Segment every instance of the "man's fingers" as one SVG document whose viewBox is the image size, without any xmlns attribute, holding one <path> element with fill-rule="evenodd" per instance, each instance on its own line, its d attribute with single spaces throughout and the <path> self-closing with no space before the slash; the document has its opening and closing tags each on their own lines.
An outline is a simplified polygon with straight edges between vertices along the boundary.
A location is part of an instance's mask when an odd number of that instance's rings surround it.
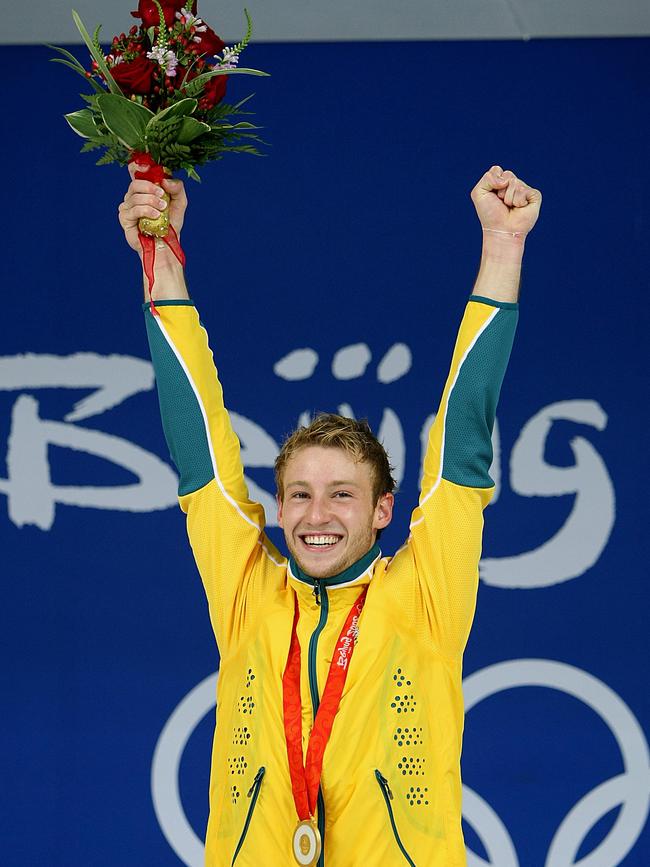
<svg viewBox="0 0 650 867">
<path fill-rule="evenodd" d="M 514 206 L 514 198 L 519 182 L 517 178 L 513 176 L 509 181 L 508 186 L 503 197 L 503 201 L 505 205 L 511 208 Z"/>
<path fill-rule="evenodd" d="M 496 165 L 491 167 L 483 176 L 476 185 L 471 194 L 472 199 L 482 196 L 489 192 L 497 191 L 506 187 L 508 180 L 500 166 Z"/>
<path fill-rule="evenodd" d="M 536 204 L 541 203 L 541 195 L 540 191 L 528 185 L 518 178 L 513 191 L 511 207 L 525 207 L 530 204 Z M 508 204 L 508 199 L 506 196 L 505 203 Z"/>
<path fill-rule="evenodd" d="M 130 205 L 122 201 L 118 208 L 118 215 L 119 221 L 123 228 L 130 228 L 134 226 L 141 217 L 146 217 L 154 219 L 159 217 L 161 209 L 147 204 Z"/>
<path fill-rule="evenodd" d="M 527 185 L 520 181 L 516 186 L 513 198 L 513 207 L 525 207 L 528 203 L 527 193 L 528 189 Z"/>
<path fill-rule="evenodd" d="M 124 200 L 127 207 L 140 206 L 147 205 L 159 208 L 160 210 L 164 210 L 167 206 L 165 199 L 161 196 L 157 194 L 135 193 Z"/>
<path fill-rule="evenodd" d="M 141 165 L 131 161 L 128 165 L 128 169 L 131 179 L 135 181 L 135 174 L 139 171 L 143 172 L 147 170 L 147 166 Z"/>
<path fill-rule="evenodd" d="M 125 200 L 131 200 L 135 195 L 142 194 L 147 194 L 156 196 L 160 196 L 164 191 L 160 186 L 151 182 L 144 180 L 134 180 L 129 186 L 125 196 Z"/>
<path fill-rule="evenodd" d="M 537 189 L 529 187 L 526 187 L 526 196 L 528 204 L 541 204 L 542 196 L 541 192 Z"/>
<path fill-rule="evenodd" d="M 167 178 L 162 181 L 162 184 L 166 192 L 170 195 L 172 199 L 183 205 L 187 205 L 187 198 L 183 182 L 177 179 Z"/>
</svg>

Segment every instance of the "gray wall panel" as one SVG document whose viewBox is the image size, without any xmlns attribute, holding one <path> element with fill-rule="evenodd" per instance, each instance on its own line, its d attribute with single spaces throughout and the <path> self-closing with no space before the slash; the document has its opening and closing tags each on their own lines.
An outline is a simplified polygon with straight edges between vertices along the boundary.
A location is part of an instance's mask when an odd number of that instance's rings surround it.
<svg viewBox="0 0 650 867">
<path fill-rule="evenodd" d="M 259 41 L 435 39 L 511 39 L 526 36 L 569 36 L 650 35 L 650 3 L 645 0 L 549 0 L 407 0 L 326 0 L 251 0 L 247 4 L 253 16 L 255 27 L 255 39 Z M 70 14 L 73 2 L 89 30 L 101 21 L 105 39 L 128 28 L 135 21 L 129 14 L 138 0 L 57 0 L 34 0 L 29 5 L 29 15 L 17 14 L 4 18 L 0 43 L 80 42 Z M 244 0 L 231 0 L 219 3 L 214 0 L 199 1 L 199 11 L 224 39 L 235 42 L 242 34 Z"/>
</svg>

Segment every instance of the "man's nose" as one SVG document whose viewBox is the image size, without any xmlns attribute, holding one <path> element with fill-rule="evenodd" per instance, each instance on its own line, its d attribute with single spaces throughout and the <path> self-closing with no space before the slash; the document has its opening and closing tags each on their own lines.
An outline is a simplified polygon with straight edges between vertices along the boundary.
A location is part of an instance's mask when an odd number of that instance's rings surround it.
<svg viewBox="0 0 650 867">
<path fill-rule="evenodd" d="M 330 512 L 327 499 L 324 497 L 312 496 L 309 503 L 309 507 L 307 511 L 306 518 L 307 522 L 313 526 L 320 526 L 328 522 L 330 518 Z"/>
</svg>

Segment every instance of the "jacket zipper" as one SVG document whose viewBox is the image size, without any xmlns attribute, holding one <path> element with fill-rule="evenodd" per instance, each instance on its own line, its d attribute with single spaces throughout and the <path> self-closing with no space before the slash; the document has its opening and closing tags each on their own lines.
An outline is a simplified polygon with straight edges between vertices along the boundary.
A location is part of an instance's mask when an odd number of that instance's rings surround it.
<svg viewBox="0 0 650 867">
<path fill-rule="evenodd" d="M 314 583 L 314 594 L 321 609 L 319 621 L 316 628 L 312 634 L 309 642 L 308 665 L 309 681 L 314 721 L 320 702 L 317 681 L 317 671 L 316 664 L 318 639 L 327 621 L 329 609 L 329 601 L 327 591 L 323 582 L 316 579 Z M 325 813 L 324 802 L 320 786 L 317 801 L 318 810 L 317 821 L 322 843 L 322 851 L 316 867 L 324 867 L 324 855 Z"/>
<path fill-rule="evenodd" d="M 395 839 L 405 859 L 411 867 L 415 867 L 414 863 L 405 849 L 402 843 L 397 829 L 391 804 L 393 798 L 393 794 L 389 786 L 388 780 L 382 775 L 380 771 L 376 769 L 374 773 L 383 794 Z"/>
<path fill-rule="evenodd" d="M 243 829 L 232 859 L 231 865 L 234 865 L 245 839 L 256 804 L 264 775 L 266 771 L 266 767 L 260 767 L 248 792 L 247 797 L 252 799 L 248 809 Z"/>
</svg>

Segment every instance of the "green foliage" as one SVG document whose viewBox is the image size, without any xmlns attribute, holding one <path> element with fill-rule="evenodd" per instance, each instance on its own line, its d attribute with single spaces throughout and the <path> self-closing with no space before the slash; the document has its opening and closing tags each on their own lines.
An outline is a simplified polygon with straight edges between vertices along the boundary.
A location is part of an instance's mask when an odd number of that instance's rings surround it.
<svg viewBox="0 0 650 867">
<path fill-rule="evenodd" d="M 198 103 L 196 99 L 186 98 L 172 104 L 163 110 L 159 112 L 149 121 L 148 130 L 153 126 L 159 124 L 168 119 L 177 117 L 188 116 L 192 114 L 196 110 Z"/>
<path fill-rule="evenodd" d="M 103 58 L 103 51 L 99 40 L 99 36 L 101 29 L 101 25 L 98 25 L 95 29 L 92 41 L 95 48 L 97 52 L 101 53 Z"/>
<path fill-rule="evenodd" d="M 104 89 L 95 81 L 91 78 L 87 78 L 85 69 L 78 59 L 70 52 L 63 48 L 48 44 L 46 46 L 64 55 L 61 57 L 51 58 L 50 62 L 58 63 L 68 67 L 83 77 L 85 81 L 88 81 L 96 92 L 104 92 Z"/>
<path fill-rule="evenodd" d="M 177 140 L 179 144 L 188 144 L 206 132 L 212 131 L 210 125 L 191 117 L 184 117 L 182 121 Z"/>
<path fill-rule="evenodd" d="M 159 14 L 159 27 L 157 45 L 161 47 L 165 47 L 167 43 L 167 28 L 164 13 L 161 5 L 157 0 L 153 0 L 154 5 L 156 6 Z"/>
<path fill-rule="evenodd" d="M 247 74 L 268 77 L 268 73 L 258 70 L 246 68 L 222 69 L 217 68 L 197 76 L 184 87 L 187 96 L 194 97 L 198 96 L 202 91 L 206 83 L 212 78 L 220 75 Z"/>
<path fill-rule="evenodd" d="M 244 7 L 244 12 L 247 22 L 247 30 L 245 35 L 242 41 L 233 47 L 233 51 L 239 55 L 248 45 L 250 41 L 252 34 L 252 20 L 248 10 Z"/>
<path fill-rule="evenodd" d="M 73 130 L 79 135 L 85 138 L 93 138 L 98 132 L 94 119 L 93 112 L 89 109 L 83 109 L 81 110 L 67 114 L 64 117 Z"/>
<path fill-rule="evenodd" d="M 259 128 L 242 117 L 251 114 L 244 107 L 252 95 L 234 104 L 220 103 L 210 108 L 204 108 L 205 84 L 217 75 L 247 75 L 267 76 L 265 72 L 256 69 L 214 67 L 188 82 L 189 71 L 199 58 L 179 51 L 180 65 L 186 70 L 180 88 L 169 92 L 163 82 L 163 71 L 149 94 L 126 97 L 114 80 L 99 41 L 100 28 L 96 27 L 91 38 L 77 13 L 73 10 L 73 18 L 94 62 L 89 73 L 71 51 L 50 45 L 59 55 L 51 60 L 68 67 L 88 81 L 93 90 L 91 94 L 81 94 L 84 108 L 64 115 L 67 123 L 84 141 L 81 152 L 101 151 L 97 165 L 116 163 L 127 165 L 134 150 L 149 153 L 154 161 L 174 171 L 183 168 L 192 179 L 200 181 L 196 167 L 221 158 L 226 151 L 261 155 L 255 144 L 262 142 L 256 133 Z M 181 23 L 170 29 L 165 26 L 162 8 L 158 0 L 152 0 L 158 8 L 161 24 L 158 30 L 158 45 L 172 40 L 172 49 L 179 50 L 174 40 L 183 32 Z M 238 54 L 248 45 L 252 30 L 250 15 L 246 9 L 247 26 L 246 37 L 231 50 Z M 113 42 L 114 54 L 131 59 L 123 41 Z M 141 38 L 153 43 L 156 28 L 142 29 Z M 188 1 L 187 7 L 190 11 L 195 4 Z"/>
<path fill-rule="evenodd" d="M 85 43 L 91 55 L 98 65 L 99 69 L 104 76 L 110 91 L 115 94 L 122 95 L 122 91 L 115 81 L 106 63 L 102 49 L 98 50 L 90 36 L 77 12 L 72 10 L 73 19 L 81 36 Z"/>
<path fill-rule="evenodd" d="M 147 151 L 157 163 L 162 163 L 162 156 L 166 151 L 168 146 L 176 141 L 184 118 L 181 116 L 169 118 L 165 121 L 157 123 L 150 123 L 147 128 L 145 139 L 145 147 Z"/>
<path fill-rule="evenodd" d="M 106 127 L 126 146 L 134 150 L 141 150 L 145 143 L 145 133 L 148 123 L 154 116 L 151 111 L 138 103 L 121 96 L 113 94 L 102 94 L 97 97 L 97 103 Z"/>
</svg>

